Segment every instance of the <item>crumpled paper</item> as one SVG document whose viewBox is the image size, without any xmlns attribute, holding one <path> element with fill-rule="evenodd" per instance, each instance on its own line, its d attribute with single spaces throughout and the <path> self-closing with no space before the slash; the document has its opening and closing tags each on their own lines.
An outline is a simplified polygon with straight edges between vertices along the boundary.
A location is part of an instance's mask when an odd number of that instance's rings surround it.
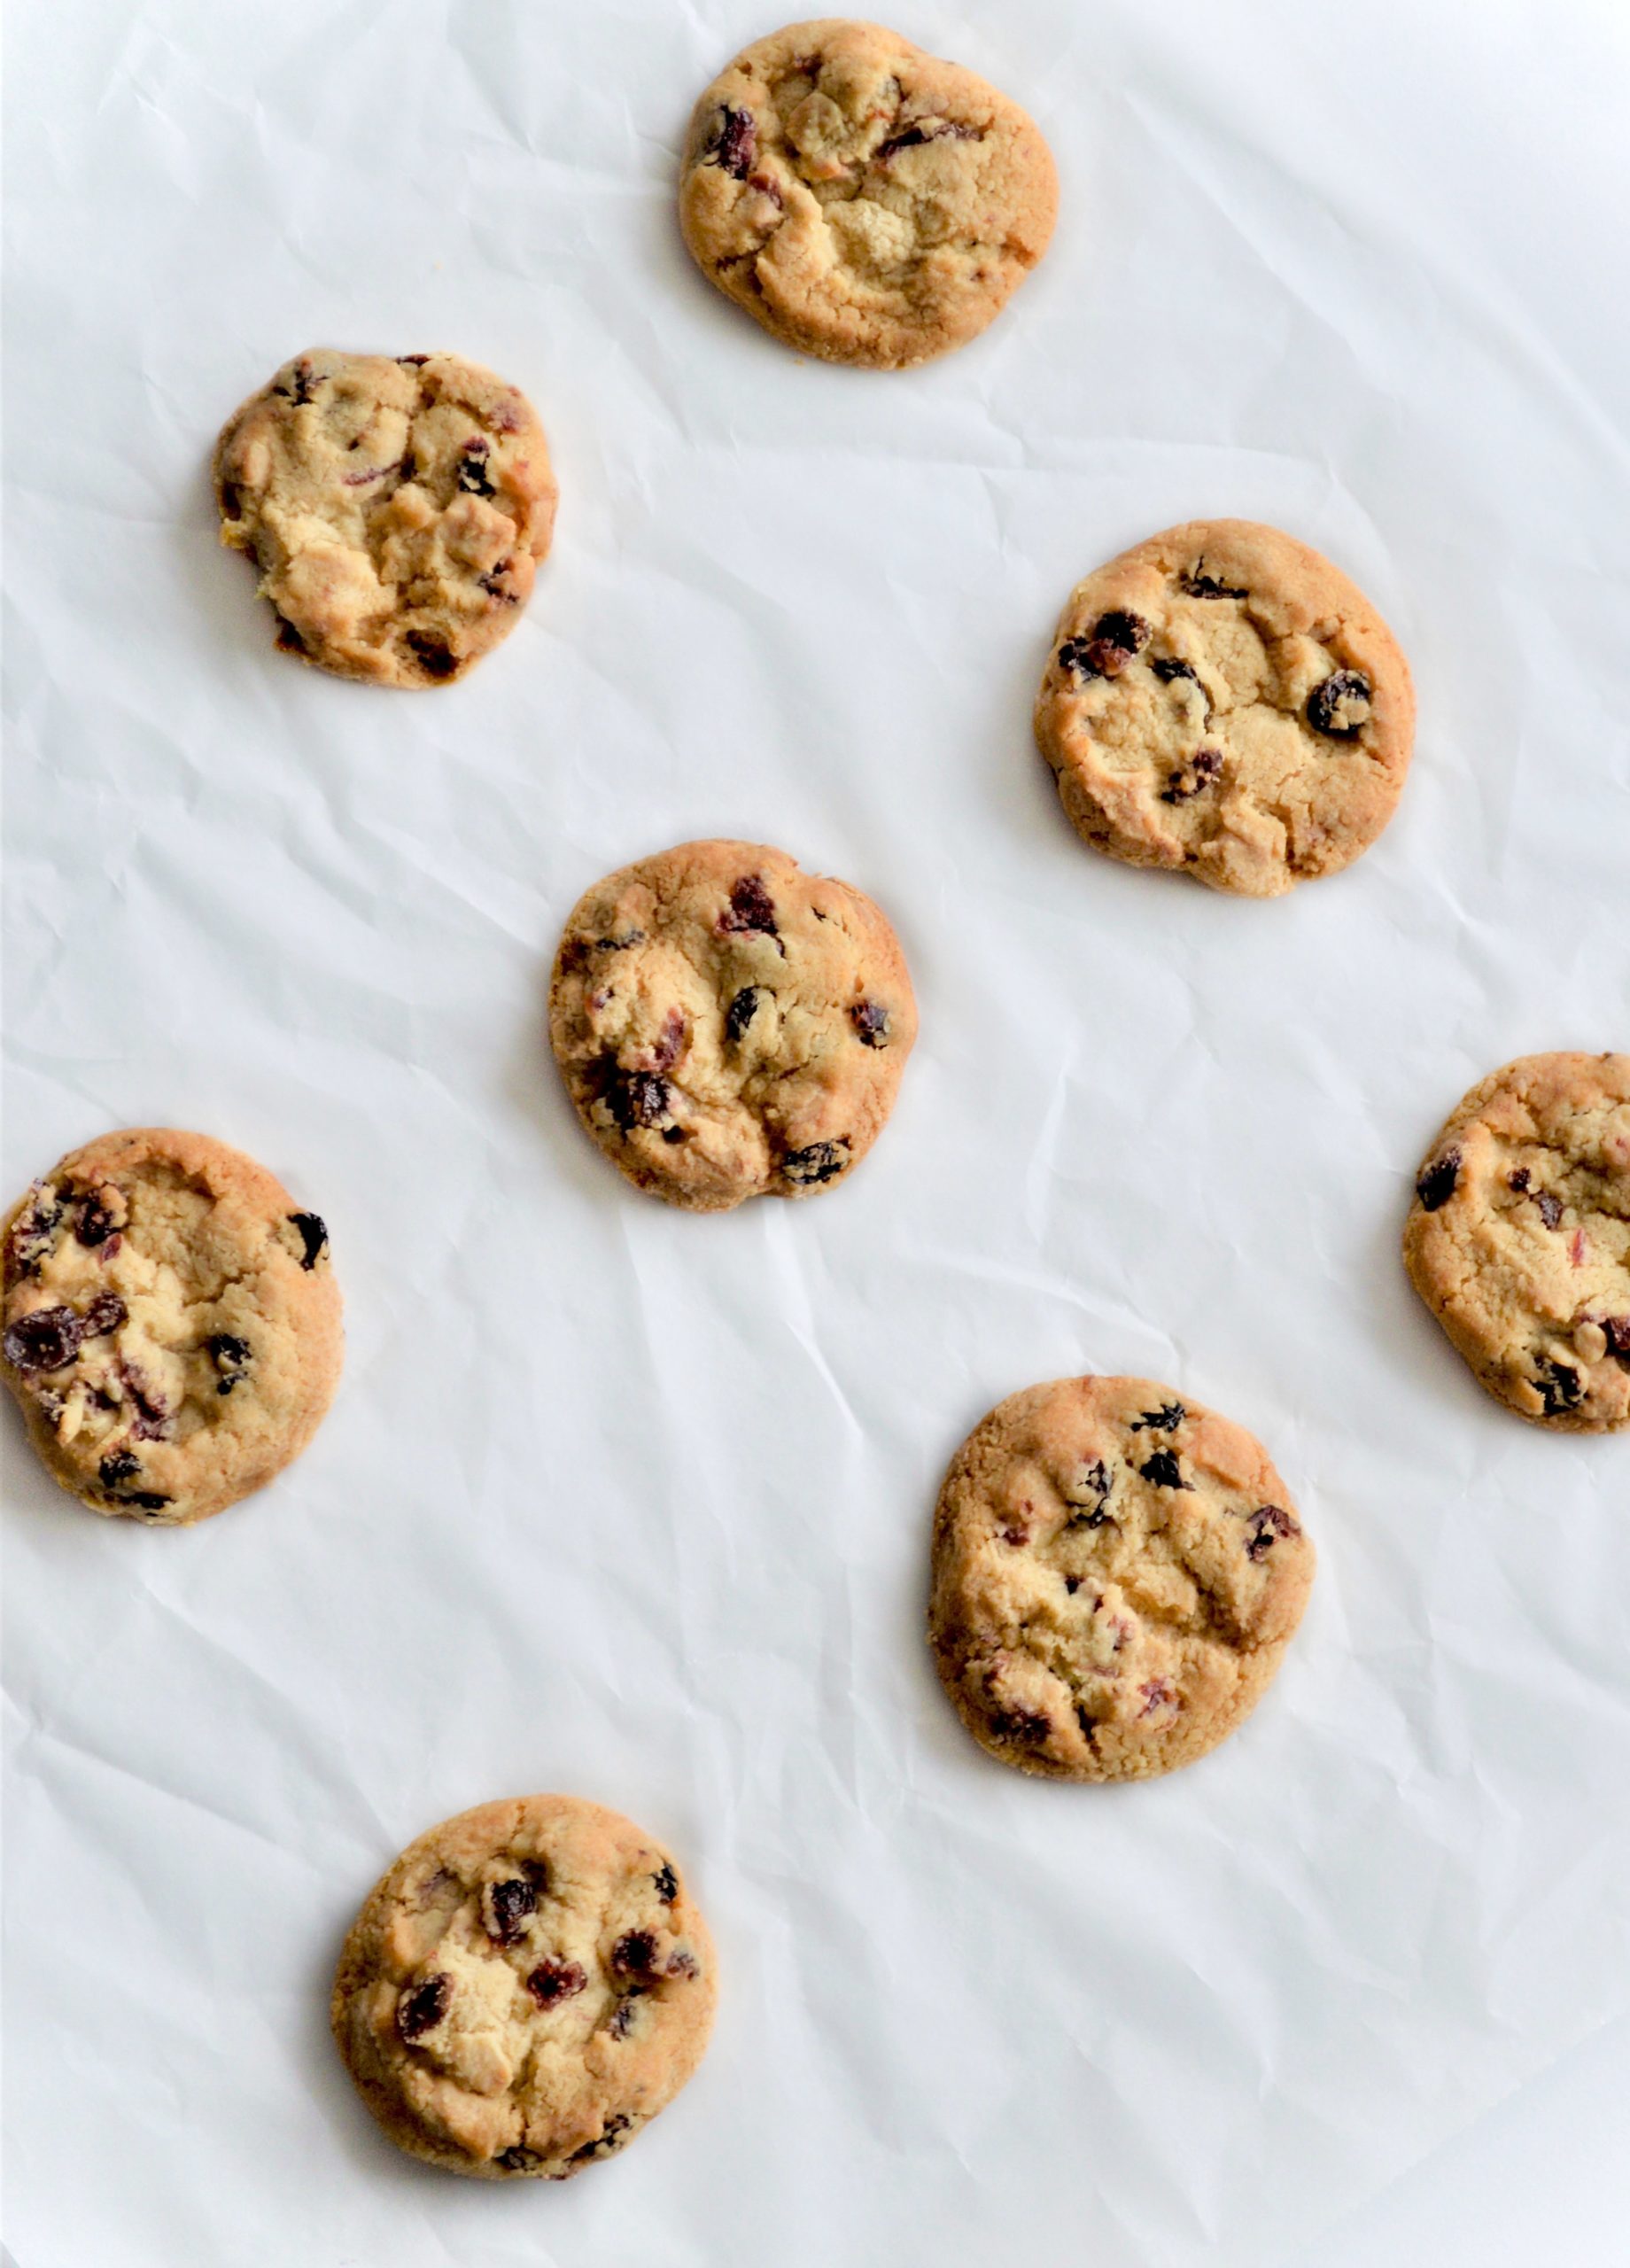
<svg viewBox="0 0 1630 2268">
<path fill-rule="evenodd" d="M 1621 293 L 1623 22 L 1583 4 L 1469 42 L 1448 12 L 1017 0 L 984 12 L 913 0 L 900 26 L 1025 100 L 1055 144 L 1065 194 L 1051 255 L 981 341 L 918 374 L 873 377 L 801 363 L 709 291 L 676 238 L 673 170 L 690 103 L 764 10 L 646 0 L 284 0 L 272 12 L 177 0 L 80 0 L 12 24 L 10 1191 L 105 1126 L 167 1120 L 246 1146 L 330 1221 L 350 1334 L 340 1398 L 309 1454 L 267 1494 L 185 1534 L 99 1523 L 37 1472 L 9 1412 L 10 2241 L 18 2268 L 623 2263 L 1313 2262 L 1327 2232 L 1480 2112 L 1626 2010 L 1628 1445 L 1539 1435 L 1483 1398 L 1409 1289 L 1395 1249 L 1413 1166 L 1466 1085 L 1519 1052 L 1626 1045 Z M 1106 1791 L 1028 1783 L 976 1751 L 938 1694 L 920 1633 L 933 1495 L 963 1433 L 1015 1386 L 1088 1367 L 1148 1372 L 1262 1435 L 1322 1553 L 1313 1605 L 1274 1693 L 1237 1739 L 1169 1783 Z M 355 2101 L 326 2037 L 326 1988 L 341 1935 L 377 1871 L 412 1835 L 471 1802 L 540 1787 L 593 1793 L 671 1841 L 704 1896 L 724 1964 L 719 2025 L 701 2076 L 625 2158 L 562 2189 L 460 2185 L 393 2153 Z M 1325 549 L 1375 597 L 1414 660 L 1422 703 L 1417 762 L 1393 827 L 1350 872 L 1269 905 L 1237 903 L 1095 858 L 1071 835 L 1029 741 L 1028 706 L 1060 602 L 1090 566 L 1171 521 L 1225 511 L 1274 521 Z M 628 858 L 710 832 L 768 839 L 874 893 L 899 927 L 919 987 L 923 1034 L 890 1129 L 851 1184 L 806 1204 L 687 1219 L 625 1188 L 575 1127 L 542 1036 L 547 959 L 578 890 Z M 524 386 L 546 420 L 563 493 L 556 548 L 516 633 L 462 686 L 412 696 L 333 682 L 279 656 L 242 562 L 217 550 L 205 468 L 216 424 L 288 354 L 314 344 L 469 353 Z"/>
</svg>

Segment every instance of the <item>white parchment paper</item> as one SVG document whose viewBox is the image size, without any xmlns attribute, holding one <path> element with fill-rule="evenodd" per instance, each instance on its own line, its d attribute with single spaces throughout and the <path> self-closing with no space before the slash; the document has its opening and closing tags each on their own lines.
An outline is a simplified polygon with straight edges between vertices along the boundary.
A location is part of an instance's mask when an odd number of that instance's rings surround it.
<svg viewBox="0 0 1630 2268">
<path fill-rule="evenodd" d="M 36 1472 L 8 1408 L 9 2247 L 19 2268 L 537 2268 L 1314 2261 L 1321 2234 L 1446 2136 L 1630 2005 L 1630 1442 L 1542 1438 L 1484 1399 L 1409 1290 L 1395 1250 L 1413 1165 L 1467 1084 L 1519 1052 L 1630 1045 L 1625 97 L 1630 22 L 1615 3 L 1417 0 L 903 4 L 899 27 L 1025 100 L 1054 142 L 1065 197 L 1051 256 L 982 341 L 920 374 L 872 377 L 801 363 L 708 290 L 676 240 L 673 170 L 694 94 L 774 12 L 733 0 L 23 1 L 9 23 L 10 1103 L 5 1194 L 105 1126 L 192 1124 L 249 1148 L 330 1221 L 348 1311 L 347 1375 L 317 1443 L 269 1492 L 192 1533 L 101 1524 Z M 976 1752 L 941 1699 L 920 1635 L 932 1497 L 964 1431 L 1015 1386 L 1083 1368 L 1145 1371 L 1259 1431 L 1295 1490 L 1323 1556 L 1312 1609 L 1276 1690 L 1242 1736 L 1190 1773 L 1123 1791 L 1030 1785 Z M 534 1787 L 591 1792 L 670 1838 L 706 1899 L 724 1965 L 720 2021 L 701 2076 L 625 2159 L 564 2187 L 465 2186 L 401 2159 L 355 2102 L 325 2031 L 330 1964 L 358 1901 L 399 1845 L 447 1812 Z M 1324 548 L 1374 595 L 1413 657 L 1422 703 L 1417 763 L 1393 828 L 1347 874 L 1258 905 L 1113 866 L 1075 842 L 1029 740 L 1028 705 L 1058 606 L 1080 573 L 1154 528 L 1208 512 L 1264 517 Z M 853 1184 L 807 1205 L 687 1219 L 625 1188 L 574 1125 L 541 1037 L 547 959 L 578 890 L 632 856 L 716 831 L 771 840 L 880 897 L 916 973 L 923 1034 L 891 1128 Z M 522 384 L 546 419 L 563 492 L 556 548 L 516 635 L 460 687 L 415 696 L 345 687 L 277 656 L 244 563 L 217 550 L 205 469 L 216 424 L 287 355 L 310 345 L 469 353 Z"/>
</svg>

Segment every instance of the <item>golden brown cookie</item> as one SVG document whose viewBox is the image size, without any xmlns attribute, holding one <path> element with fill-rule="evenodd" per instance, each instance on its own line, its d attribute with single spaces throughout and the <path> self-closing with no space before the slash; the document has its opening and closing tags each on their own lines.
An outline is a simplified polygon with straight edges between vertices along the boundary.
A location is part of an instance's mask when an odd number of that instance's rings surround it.
<svg viewBox="0 0 1630 2268">
<path fill-rule="evenodd" d="M 1490 1076 L 1467 1094 L 1438 1136 L 1419 1175 L 1403 1238 L 1404 1259 L 1415 1286 L 1482 1386 L 1508 1407 L 1552 1431 L 1604 1432 L 1630 1425 L 1630 1054 L 1559 1052 L 1517 1059 Z"/>
<path fill-rule="evenodd" d="M 772 334 L 797 349 L 831 361 L 889 369 L 915 365 L 969 340 L 990 322 L 1045 251 L 1056 218 L 1059 189 L 1052 154 L 1036 125 L 1014 103 L 969 71 L 927 55 L 896 34 L 870 23 L 827 19 L 791 26 L 748 47 L 697 102 L 685 151 L 679 215 L 686 244 L 707 276 Z"/>
<path fill-rule="evenodd" d="M 941 1493 L 935 1522 L 929 1635 L 940 1675 L 968 1731 L 998 1759 L 1036 1775 L 1086 1782 L 1153 1777 L 1195 1761 L 1232 1732 L 1261 1698 L 1300 1621 L 1314 1575 L 1315 1557 L 1285 1487 L 1260 1443 L 1242 1428 L 1145 1379 L 1079 1377 L 1015 1393 L 986 1417 L 957 1452 Z"/>
<path fill-rule="evenodd" d="M 671 1203 L 701 1212 L 726 1209 L 754 1195 L 803 1197 L 847 1176 L 875 1140 L 889 1114 L 918 1028 L 913 994 L 900 946 L 886 918 L 867 897 L 843 882 L 804 874 L 787 854 L 765 845 L 716 840 L 686 843 L 620 870 L 589 889 L 570 915 L 555 963 L 549 1010 L 552 1046 L 581 1122 L 597 1144 L 631 1181 Z"/>
<path fill-rule="evenodd" d="M 557 493 L 542 428 L 525 397 L 486 369 L 451 355 L 367 356 L 316 349 L 291 361 L 227 423 L 215 448 L 214 474 L 223 544 L 252 555 L 284 651 L 345 678 L 417 688 L 451 682 L 510 633 L 532 589 L 536 566 L 549 548 Z"/>
<path fill-rule="evenodd" d="M 97 1511 L 164 1525 L 189 1525 L 221 1511 L 272 1479 L 308 1444 L 333 1396 L 343 1359 L 340 1295 L 329 1261 L 327 1229 L 264 1168 L 219 1141 L 175 1130 L 136 1129 L 109 1134 L 67 1155 L 12 1208 L 4 1224 L 4 1377 L 22 1409 L 34 1445 L 54 1478 Z"/>
<path fill-rule="evenodd" d="M 338 2047 L 369 2109 L 400 2148 L 448 2170 L 481 2177 L 564 2179 L 619 2150 L 680 2091 L 701 2061 L 713 2021 L 716 1992 L 711 1938 L 669 1854 L 621 1815 L 575 1797 L 541 1795 L 484 1805 L 440 1823 L 406 1849 L 371 1891 L 344 1945 L 331 2000 L 331 2022 Z"/>
<path fill-rule="evenodd" d="M 1191 522 L 1145 540 L 1085 579 L 1065 606 L 1035 709 L 1035 733 L 1072 823 L 1088 843 L 1128 864 L 1184 873 L 1222 891 L 1268 897 L 1347 866 L 1377 838 L 1393 812 L 1410 761 L 1416 707 L 1409 666 L 1386 625 L 1355 586 L 1325 558 L 1286 533 L 1247 521 Z"/>
</svg>

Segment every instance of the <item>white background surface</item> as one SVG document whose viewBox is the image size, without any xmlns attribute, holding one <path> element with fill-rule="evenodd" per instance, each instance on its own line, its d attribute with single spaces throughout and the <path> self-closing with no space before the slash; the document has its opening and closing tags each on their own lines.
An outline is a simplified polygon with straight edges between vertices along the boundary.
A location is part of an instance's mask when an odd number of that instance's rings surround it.
<svg viewBox="0 0 1630 2268">
<path fill-rule="evenodd" d="M 912 0 L 899 27 L 983 71 L 1035 111 L 1060 158 L 1063 215 L 1049 260 L 982 341 L 924 372 L 884 377 L 801 364 L 707 289 L 676 241 L 674 160 L 695 93 L 773 14 L 733 2 L 34 0 L 10 20 L 10 1074 L 5 1193 L 107 1125 L 169 1120 L 246 1146 L 330 1220 L 350 1332 L 340 1399 L 306 1459 L 265 1495 L 191 1533 L 98 1523 L 36 1472 L 8 1408 L 9 2244 L 18 2268 L 831 2268 L 831 2263 L 1371 2264 L 1622 2259 L 1630 2074 L 1630 1441 L 1543 1438 L 1484 1399 L 1408 1289 L 1395 1247 L 1414 1164 L 1466 1085 L 1518 1052 L 1628 1045 L 1626 17 L 1620 7 L 1006 0 L 999 11 Z M 1258 1430 L 1292 1486 L 1323 1556 L 1312 1609 L 1276 1690 L 1241 1736 L 1191 1773 L 1130 1790 L 1032 1786 L 975 1751 L 940 1697 L 920 1635 L 933 1492 L 964 1431 L 1014 1386 L 1083 1367 L 1145 1371 Z M 463 2186 L 398 2156 L 359 2108 L 326 2038 L 327 1977 L 356 1904 L 401 1843 L 470 1802 L 550 1786 L 595 1794 L 671 1840 L 705 1897 L 725 1965 L 719 2026 L 698 2080 L 625 2158 L 564 2187 Z M 1077 844 L 1029 742 L 1028 705 L 1057 609 L 1080 573 L 1173 519 L 1231 511 L 1277 522 L 1327 550 L 1374 595 L 1414 660 L 1422 704 L 1417 762 L 1393 828 L 1347 874 L 1256 905 L 1110 866 Z M 630 1192 L 578 1132 L 541 1037 L 547 959 L 578 890 L 632 856 L 713 831 L 768 839 L 876 894 L 905 940 L 923 1027 L 892 1127 L 852 1184 L 806 1205 L 687 1219 Z M 277 656 L 244 563 L 216 550 L 206 462 L 217 423 L 287 355 L 311 345 L 469 353 L 524 385 L 546 419 L 563 492 L 556 548 L 516 635 L 462 687 L 414 697 L 343 686 Z"/>
</svg>

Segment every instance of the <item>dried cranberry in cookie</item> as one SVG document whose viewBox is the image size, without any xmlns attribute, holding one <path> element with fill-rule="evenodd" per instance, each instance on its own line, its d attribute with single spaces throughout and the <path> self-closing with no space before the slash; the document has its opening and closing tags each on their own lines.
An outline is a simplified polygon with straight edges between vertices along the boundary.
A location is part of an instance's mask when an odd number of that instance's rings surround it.
<svg viewBox="0 0 1630 2268">
<path fill-rule="evenodd" d="M 307 662 L 346 678 L 423 688 L 455 680 L 512 630 L 550 542 L 557 493 L 544 436 L 532 405 L 493 372 L 449 354 L 376 357 L 315 349 L 289 364 L 236 413 L 219 438 L 213 463 L 223 543 L 252 555 L 277 625 L 276 644 Z"/>
<path fill-rule="evenodd" d="M 1391 633 L 1363 594 L 1329 561 L 1287 534 L 1254 523 L 1229 520 L 1190 523 L 1147 540 L 1097 571 L 1075 589 L 1061 616 L 1035 710 L 1036 735 L 1071 821 L 1087 843 L 1129 865 L 1181 871 L 1222 891 L 1268 897 L 1347 866 L 1374 841 L 1393 814 L 1411 757 L 1415 703 L 1409 669 Z"/>
<path fill-rule="evenodd" d="M 573 1797 L 538 1796 L 483 1806 L 440 1823 L 402 1852 L 366 1900 L 342 1950 L 330 2010 L 336 2043 L 361 2094 L 387 2134 L 405 2150 L 451 2171 L 488 2179 L 564 2179 L 631 2141 L 690 2078 L 706 2047 L 715 2007 L 714 1953 L 706 1926 L 668 1856 L 623 1816 Z"/>
<path fill-rule="evenodd" d="M 966 69 L 927 55 L 895 33 L 869 23 L 829 19 L 792 26 L 751 45 L 704 91 L 695 109 L 683 163 L 679 206 L 684 240 L 705 276 L 775 337 L 802 352 L 842 363 L 889 369 L 912 366 L 968 341 L 990 322 L 1047 248 L 1057 213 L 1058 188 L 1052 158 L 1036 126 L 1015 103 Z"/>
<path fill-rule="evenodd" d="M 327 1256 L 327 1232 L 264 1168 L 218 1141 L 172 1130 L 140 1129 L 108 1135 L 68 1156 L 13 1208 L 4 1231 L 6 1272 L 1 1369 L 22 1409 L 34 1445 L 55 1479 L 97 1511 L 160 1525 L 187 1525 L 221 1511 L 268 1482 L 304 1449 L 329 1406 L 343 1357 L 339 1295 Z"/>
<path fill-rule="evenodd" d="M 1619 1320 L 1630 1313 L 1630 1054 L 1562 1052 L 1520 1058 L 1491 1075 L 1464 1097 L 1434 1142 L 1418 1177 L 1403 1237 L 1404 1259 L 1415 1286 L 1480 1384 L 1503 1404 L 1549 1431 L 1605 1432 L 1630 1425 L 1630 1369 L 1618 1347 Z"/>
<path fill-rule="evenodd" d="M 589 890 L 570 915 L 556 956 L 550 1000 L 550 1040 L 578 1114 L 594 1141 L 635 1184 L 690 1210 L 724 1210 L 753 1195 L 801 1196 L 834 1185 L 857 1167 L 887 1121 L 917 1029 L 911 983 L 897 939 L 880 909 L 849 884 L 804 874 L 787 855 L 766 846 L 721 841 L 688 843 L 619 871 Z"/>
<path fill-rule="evenodd" d="M 1036 1386 L 1007 1398 L 976 1427 L 953 1459 L 935 1510 L 929 1634 L 940 1676 L 969 1732 L 1000 1760 L 1040 1775 L 1087 1782 L 1152 1776 L 1194 1761 L 1231 1732 L 1262 1697 L 1301 1615 L 1314 1573 L 1314 1551 L 1265 1449 L 1239 1426 L 1143 1379 L 1086 1377 Z"/>
</svg>

